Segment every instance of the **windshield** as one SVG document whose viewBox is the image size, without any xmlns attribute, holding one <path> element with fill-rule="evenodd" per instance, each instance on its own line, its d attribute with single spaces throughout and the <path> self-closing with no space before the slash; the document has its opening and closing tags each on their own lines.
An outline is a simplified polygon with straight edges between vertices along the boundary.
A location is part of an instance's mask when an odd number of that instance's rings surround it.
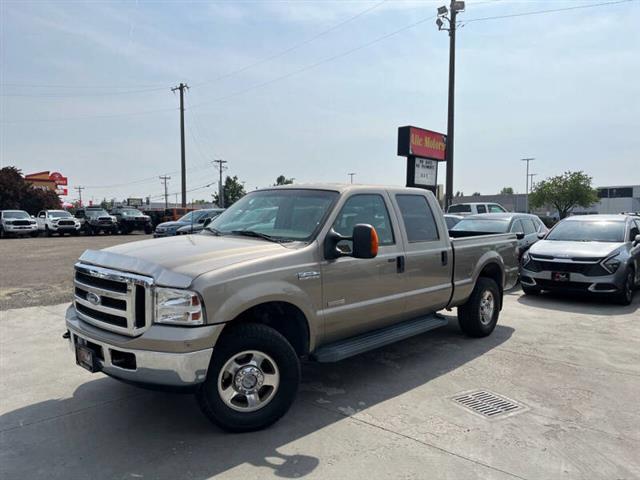
<svg viewBox="0 0 640 480">
<path fill-rule="evenodd" d="M 47 215 L 51 218 L 64 218 L 73 216 L 68 212 L 66 211 L 49 211 Z"/>
<path fill-rule="evenodd" d="M 493 233 L 506 233 L 509 225 L 509 220 L 486 219 L 488 220 L 480 219 L 463 219 L 452 228 L 453 231 L 467 231 Z"/>
<path fill-rule="evenodd" d="M 204 217 L 206 216 L 208 212 L 206 211 L 201 210 L 197 210 L 188 213 L 178 219 L 178 222 L 186 223 L 190 223 L 192 222 L 196 223 L 199 219 Z"/>
<path fill-rule="evenodd" d="M 233 205 L 210 223 L 207 230 L 220 234 L 233 234 L 239 231 L 250 231 L 269 236 L 277 240 L 296 240 L 305 241 L 311 239 L 327 214 L 331 206 L 338 196 L 337 192 L 310 190 L 287 189 L 257 192 L 247 195 Z"/>
<path fill-rule="evenodd" d="M 136 209 L 124 209 L 119 212 L 124 216 L 139 216 L 143 214 L 138 210 Z"/>
<path fill-rule="evenodd" d="M 6 219 L 28 219 L 30 218 L 29 214 L 23 211 L 6 211 L 1 215 Z"/>
<path fill-rule="evenodd" d="M 456 204 L 458 205 L 451 205 L 448 209 L 447 213 L 470 213 L 471 209 L 470 205 Z"/>
<path fill-rule="evenodd" d="M 104 210 L 86 210 L 86 215 L 91 217 L 96 216 L 108 216 L 109 214 Z"/>
<path fill-rule="evenodd" d="M 624 242 L 625 224 L 623 221 L 593 221 L 564 221 L 555 226 L 547 236 L 545 240 L 568 241 L 576 241 L 615 242 Z"/>
</svg>

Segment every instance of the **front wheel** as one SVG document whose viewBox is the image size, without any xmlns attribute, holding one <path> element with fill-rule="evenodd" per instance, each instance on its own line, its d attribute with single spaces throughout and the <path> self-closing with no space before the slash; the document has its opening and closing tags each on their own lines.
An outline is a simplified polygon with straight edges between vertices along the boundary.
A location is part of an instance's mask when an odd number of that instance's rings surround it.
<svg viewBox="0 0 640 480">
<path fill-rule="evenodd" d="M 153 230 L 151 226 L 145 226 L 144 231 L 146 235 L 151 234 Z"/>
<path fill-rule="evenodd" d="M 52 235 L 52 233 L 48 226 L 45 226 L 45 234 L 47 237 L 51 237 Z"/>
<path fill-rule="evenodd" d="M 466 334 L 473 337 L 484 337 L 490 335 L 495 328 L 499 316 L 500 304 L 500 289 L 494 280 L 484 277 L 479 277 L 475 287 L 466 303 L 458 308 L 458 319 L 461 330 Z"/>
<path fill-rule="evenodd" d="M 197 396 L 201 410 L 210 420 L 225 430 L 235 432 L 246 432 L 262 429 L 272 424 L 285 414 L 290 407 L 296 395 L 300 379 L 300 365 L 298 357 L 290 343 L 277 331 L 265 325 L 248 323 L 229 327 L 233 329 L 219 339 L 214 350 L 205 381 L 198 391 Z"/>
<path fill-rule="evenodd" d="M 634 271 L 629 267 L 625 276 L 625 281 L 621 291 L 614 296 L 614 301 L 619 304 L 624 305 L 630 305 L 633 300 L 635 284 L 635 278 Z"/>
</svg>

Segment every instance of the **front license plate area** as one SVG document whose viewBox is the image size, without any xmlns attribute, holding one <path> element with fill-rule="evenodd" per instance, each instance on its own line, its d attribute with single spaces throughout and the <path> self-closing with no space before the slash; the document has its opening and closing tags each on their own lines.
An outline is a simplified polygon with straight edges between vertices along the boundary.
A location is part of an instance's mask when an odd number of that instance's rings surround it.
<svg viewBox="0 0 640 480">
<path fill-rule="evenodd" d="M 552 280 L 556 282 L 566 282 L 570 281 L 570 273 L 566 272 L 552 272 Z"/>
<path fill-rule="evenodd" d="M 80 366 L 93 373 L 99 371 L 100 369 L 99 365 L 96 360 L 94 352 L 89 348 L 83 345 L 77 344 L 76 347 L 76 363 Z"/>
</svg>

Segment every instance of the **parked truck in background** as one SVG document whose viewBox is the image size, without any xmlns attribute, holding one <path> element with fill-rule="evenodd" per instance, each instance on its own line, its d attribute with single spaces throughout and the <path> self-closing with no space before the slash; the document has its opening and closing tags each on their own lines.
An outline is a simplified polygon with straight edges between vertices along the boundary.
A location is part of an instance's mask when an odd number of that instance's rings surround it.
<svg viewBox="0 0 640 480">
<path fill-rule="evenodd" d="M 76 209 L 75 217 L 81 224 L 81 228 L 87 235 L 95 235 L 101 232 L 112 234 L 117 233 L 117 229 L 118 229 L 116 217 L 111 215 L 101 207 L 89 207 Z"/>
<path fill-rule="evenodd" d="M 21 236 L 26 235 L 37 236 L 38 234 L 38 230 L 37 223 L 26 211 L 20 210 L 0 210 L 0 239 L 10 235 Z"/>
<path fill-rule="evenodd" d="M 211 222 L 200 235 L 172 237 L 129 243 L 98 251 L 87 250 L 75 266 L 74 302 L 66 312 L 67 333 L 77 364 L 93 372 L 99 371 L 125 382 L 194 390 L 206 417 L 229 431 L 248 431 L 266 427 L 282 416 L 293 402 L 300 379 L 300 358 L 330 363 L 445 325 L 447 320 L 434 312 L 457 307 L 459 324 L 463 332 L 472 337 L 485 337 L 494 331 L 502 305 L 503 291 L 515 285 L 518 273 L 517 239 L 513 233 L 450 239 L 440 207 L 432 193 L 421 189 L 356 185 L 280 186 L 251 192 Z"/>
<path fill-rule="evenodd" d="M 36 218 L 38 229 L 38 231 L 44 233 L 47 237 L 57 233 L 60 237 L 67 233 L 74 235 L 77 235 L 80 231 L 81 227 L 81 223 L 76 219 L 66 210 L 41 210 Z"/>
<path fill-rule="evenodd" d="M 150 216 L 144 214 L 138 209 L 131 207 L 116 207 L 110 212 L 116 219 L 118 232 L 122 234 L 129 234 L 137 230 L 142 231 L 146 234 L 152 234 L 153 228 Z"/>
</svg>

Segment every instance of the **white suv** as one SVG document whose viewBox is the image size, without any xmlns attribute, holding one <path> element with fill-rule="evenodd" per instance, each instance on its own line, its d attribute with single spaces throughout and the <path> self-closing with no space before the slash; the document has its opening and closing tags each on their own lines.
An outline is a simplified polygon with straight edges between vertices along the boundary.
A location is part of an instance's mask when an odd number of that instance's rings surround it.
<svg viewBox="0 0 640 480">
<path fill-rule="evenodd" d="M 471 202 L 469 203 L 463 203 L 450 205 L 447 211 L 448 214 L 467 215 L 471 215 L 489 213 L 506 213 L 507 211 L 504 207 L 496 203 L 489 203 Z"/>
<path fill-rule="evenodd" d="M 8 235 L 31 235 L 33 236 L 38 234 L 38 229 L 37 224 L 26 211 L 20 210 L 2 210 L 0 213 L 0 237 L 3 238 Z"/>
<path fill-rule="evenodd" d="M 66 233 L 77 235 L 81 228 L 81 223 L 68 212 L 64 210 L 45 210 L 40 211 L 36 219 L 39 232 L 44 232 L 48 237 L 55 233 L 62 235 Z"/>
</svg>

